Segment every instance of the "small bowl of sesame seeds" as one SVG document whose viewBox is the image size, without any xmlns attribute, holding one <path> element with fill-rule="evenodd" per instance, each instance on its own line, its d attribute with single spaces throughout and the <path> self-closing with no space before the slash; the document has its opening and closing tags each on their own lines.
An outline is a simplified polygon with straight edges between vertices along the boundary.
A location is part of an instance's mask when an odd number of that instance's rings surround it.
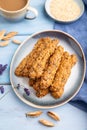
<svg viewBox="0 0 87 130">
<path fill-rule="evenodd" d="M 82 0 L 46 0 L 45 7 L 45 9 L 48 15 L 56 21 L 66 23 L 73 22 L 77 20 L 83 15 L 84 11 L 84 4 Z"/>
</svg>

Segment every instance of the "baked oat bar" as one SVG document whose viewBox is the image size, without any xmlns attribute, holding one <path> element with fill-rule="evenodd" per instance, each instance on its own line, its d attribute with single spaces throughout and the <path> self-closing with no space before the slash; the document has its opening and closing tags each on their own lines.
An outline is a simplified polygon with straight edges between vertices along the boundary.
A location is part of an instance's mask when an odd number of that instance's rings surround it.
<svg viewBox="0 0 87 130">
<path fill-rule="evenodd" d="M 51 92 L 51 94 L 55 99 L 56 99 L 61 97 L 64 92 L 64 88 L 60 88 L 59 90 L 54 92 L 55 91 Z"/>
<path fill-rule="evenodd" d="M 51 93 L 54 98 L 60 98 L 62 95 L 64 91 L 64 87 L 71 73 L 71 71 L 72 67 L 76 64 L 77 60 L 77 59 L 76 55 L 69 55 L 68 51 L 67 53 L 66 51 L 63 55 L 60 65 L 55 77 L 53 82 L 50 88 Z"/>
<path fill-rule="evenodd" d="M 20 63 L 16 69 L 15 71 L 15 75 L 18 76 L 22 76 L 22 72 L 26 65 L 28 57 L 28 54 Z"/>
<path fill-rule="evenodd" d="M 45 70 L 46 62 L 47 62 L 49 58 L 52 54 L 56 48 L 59 41 L 57 39 L 53 39 L 55 40 L 52 40 L 48 42 L 47 41 L 46 47 L 39 55 L 36 59 L 34 63 L 33 62 L 32 66 L 29 71 L 29 77 L 32 78 L 38 78 L 42 75 L 44 68 Z"/>
<path fill-rule="evenodd" d="M 29 69 L 32 65 L 35 60 L 38 56 L 41 51 L 45 48 L 45 46 L 44 42 L 48 42 L 47 41 L 49 42 L 51 39 L 48 37 L 44 38 L 42 38 L 38 40 L 33 49 L 27 56 L 27 57 L 24 58 L 18 66 L 15 71 L 15 73 L 17 76 L 21 76 L 28 77 L 29 73 Z"/>
<path fill-rule="evenodd" d="M 37 79 L 35 83 L 34 81 L 33 87 L 36 92 L 36 96 L 38 97 L 42 97 L 48 94 L 49 93 L 49 89 L 48 88 L 46 89 L 40 89 L 40 79 Z"/>
<path fill-rule="evenodd" d="M 41 98 L 42 97 L 46 96 L 49 92 L 49 88 L 45 89 L 40 89 L 37 91 L 36 92 L 36 96 Z"/>
<path fill-rule="evenodd" d="M 49 87 L 51 85 L 55 75 L 60 63 L 62 55 L 64 51 L 64 48 L 62 46 L 58 46 L 56 50 L 55 50 L 53 54 L 50 58 L 48 64 L 48 65 L 44 71 L 41 77 L 40 86 L 41 89 L 45 89 Z"/>
<path fill-rule="evenodd" d="M 31 67 L 34 62 L 35 64 L 36 59 L 42 51 L 46 48 L 46 44 L 52 40 L 48 37 L 44 38 L 42 38 L 37 41 L 37 43 L 36 43 L 34 48 L 36 48 L 32 51 L 34 52 L 30 55 L 26 65 L 23 71 L 23 76 L 28 77 L 29 77 L 29 70 Z M 37 45 L 38 45 L 38 46 L 37 47 Z"/>
<path fill-rule="evenodd" d="M 71 70 L 73 66 L 73 64 L 75 64 L 77 60 L 74 60 L 71 55 L 67 52 L 64 52 L 60 65 L 57 71 L 53 82 L 50 88 L 51 91 L 59 91 L 59 89 L 64 87 L 71 73 Z M 76 59 L 76 55 L 74 58 Z"/>
</svg>

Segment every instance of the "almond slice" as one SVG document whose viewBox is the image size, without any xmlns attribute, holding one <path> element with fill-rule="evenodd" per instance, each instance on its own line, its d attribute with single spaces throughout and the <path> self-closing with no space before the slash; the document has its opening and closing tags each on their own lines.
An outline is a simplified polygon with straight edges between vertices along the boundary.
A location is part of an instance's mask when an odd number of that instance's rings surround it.
<svg viewBox="0 0 87 130">
<path fill-rule="evenodd" d="M 8 45 L 9 43 L 9 39 L 8 41 L 0 42 L 0 46 L 3 47 Z"/>
<path fill-rule="evenodd" d="M 21 44 L 21 41 L 13 39 L 12 42 L 16 44 Z"/>
<path fill-rule="evenodd" d="M 11 32 L 9 33 L 5 36 L 1 39 L 3 40 L 8 40 L 17 34 L 19 33 L 17 32 Z"/>
<path fill-rule="evenodd" d="M 3 30 L 1 31 L 0 32 L 0 39 L 1 41 L 3 37 L 6 31 L 7 30 Z"/>
<path fill-rule="evenodd" d="M 26 118 L 28 116 L 35 117 L 40 116 L 42 113 L 42 111 L 33 111 L 35 112 L 30 112 L 26 113 Z"/>
<path fill-rule="evenodd" d="M 53 123 L 47 120 L 41 119 L 40 118 L 39 122 L 44 125 L 49 127 L 53 127 L 55 125 Z"/>
<path fill-rule="evenodd" d="M 55 113 L 51 111 L 48 111 L 47 114 L 52 118 L 57 121 L 61 120 L 60 119 L 59 116 Z"/>
</svg>

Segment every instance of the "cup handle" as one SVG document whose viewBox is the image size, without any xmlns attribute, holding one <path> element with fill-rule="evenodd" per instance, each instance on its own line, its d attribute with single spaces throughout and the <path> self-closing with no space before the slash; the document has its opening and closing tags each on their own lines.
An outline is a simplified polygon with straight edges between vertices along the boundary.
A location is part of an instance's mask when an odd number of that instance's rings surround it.
<svg viewBox="0 0 87 130">
<path fill-rule="evenodd" d="M 31 20 L 36 18 L 38 15 L 38 11 L 34 8 L 29 6 L 27 9 L 27 11 L 30 11 L 34 13 L 34 16 L 33 17 L 29 17 L 26 13 L 25 19 Z"/>
</svg>

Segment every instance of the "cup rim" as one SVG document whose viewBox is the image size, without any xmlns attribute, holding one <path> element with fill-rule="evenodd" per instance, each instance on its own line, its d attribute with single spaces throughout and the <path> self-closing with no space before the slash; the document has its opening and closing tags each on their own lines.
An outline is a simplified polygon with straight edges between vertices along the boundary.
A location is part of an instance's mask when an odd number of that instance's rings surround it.
<svg viewBox="0 0 87 130">
<path fill-rule="evenodd" d="M 14 11 L 9 11 L 2 8 L 0 8 L 0 10 L 5 12 L 13 14 L 13 13 L 17 13 L 23 10 L 28 6 L 29 2 L 29 0 L 27 0 L 27 1 L 26 5 L 22 8 L 18 10 Z"/>
</svg>

